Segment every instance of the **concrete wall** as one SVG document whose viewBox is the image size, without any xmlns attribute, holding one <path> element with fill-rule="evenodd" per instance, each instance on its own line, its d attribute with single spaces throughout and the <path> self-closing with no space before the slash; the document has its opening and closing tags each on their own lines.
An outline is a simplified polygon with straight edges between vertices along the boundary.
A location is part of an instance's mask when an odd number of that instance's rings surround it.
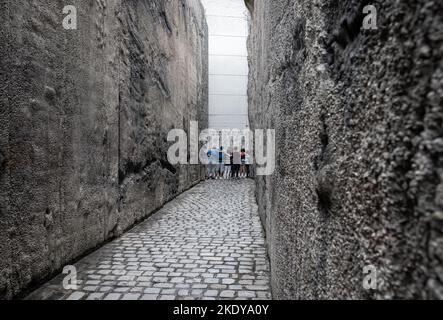
<svg viewBox="0 0 443 320">
<path fill-rule="evenodd" d="M 361 30 L 364 6 L 369 1 L 353 0 L 328 1 L 294 0 L 284 1 L 246 0 L 252 12 L 251 35 L 249 40 L 250 66 L 249 104 L 252 128 L 276 128 L 277 170 L 272 177 L 257 177 L 257 195 L 261 217 L 266 227 L 271 261 L 273 294 L 276 299 L 397 298 L 443 298 L 443 73 L 443 3 L 438 1 L 372 1 L 378 10 L 378 30 Z M 365 265 L 374 265 L 378 270 L 377 290 L 365 290 L 362 285 Z"/>
<path fill-rule="evenodd" d="M 172 167 L 167 161 L 167 132 L 173 128 L 189 128 L 190 120 L 198 120 L 203 127 L 207 127 L 207 27 L 202 6 L 198 0 L 182 0 L 178 1 L 148 0 L 127 1 L 123 0 L 75 0 L 68 2 L 78 9 L 78 30 L 64 30 L 62 26 L 64 1 L 43 1 L 1 0 L 0 5 L 0 73 L 1 79 L 0 143 L 0 298 L 12 298 L 27 288 L 49 276 L 74 259 L 122 232 L 198 181 L 203 177 L 200 166 Z"/>
</svg>

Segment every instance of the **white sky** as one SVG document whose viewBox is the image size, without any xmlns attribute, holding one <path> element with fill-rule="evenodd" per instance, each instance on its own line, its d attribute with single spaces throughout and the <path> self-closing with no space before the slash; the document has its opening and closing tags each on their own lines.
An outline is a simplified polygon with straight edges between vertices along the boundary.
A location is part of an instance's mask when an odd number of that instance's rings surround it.
<svg viewBox="0 0 443 320">
<path fill-rule="evenodd" d="M 248 116 L 247 93 L 248 73 L 247 50 L 246 44 L 248 33 L 247 10 L 243 0 L 201 0 L 205 8 L 209 31 L 209 122 L 210 128 L 218 129 L 229 128 L 236 128 L 243 129 L 248 127 Z"/>
</svg>

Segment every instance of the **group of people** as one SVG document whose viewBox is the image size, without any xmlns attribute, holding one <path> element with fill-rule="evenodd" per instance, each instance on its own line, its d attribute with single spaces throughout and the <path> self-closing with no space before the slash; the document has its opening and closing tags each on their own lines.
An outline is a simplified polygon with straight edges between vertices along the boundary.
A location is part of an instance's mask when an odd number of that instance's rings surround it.
<svg viewBox="0 0 443 320">
<path fill-rule="evenodd" d="M 244 148 L 240 150 L 237 148 L 226 150 L 222 146 L 218 148 L 214 147 L 208 150 L 207 154 L 208 158 L 208 179 L 237 179 L 250 177 L 251 172 L 250 169 L 250 157 Z"/>
</svg>

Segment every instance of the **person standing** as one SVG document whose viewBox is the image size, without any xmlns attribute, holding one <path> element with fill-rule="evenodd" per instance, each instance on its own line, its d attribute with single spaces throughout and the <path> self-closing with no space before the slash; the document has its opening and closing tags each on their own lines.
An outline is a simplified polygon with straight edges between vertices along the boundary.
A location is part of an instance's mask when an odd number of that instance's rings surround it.
<svg viewBox="0 0 443 320">
<path fill-rule="evenodd" d="M 238 179 L 239 177 L 241 162 L 241 155 L 237 148 L 235 148 L 232 157 L 232 176 L 234 179 Z"/>
<path fill-rule="evenodd" d="M 222 145 L 218 151 L 218 159 L 217 172 L 217 176 L 219 179 L 223 179 L 224 175 L 225 167 L 225 153 L 224 148 Z"/>
<path fill-rule="evenodd" d="M 241 150 L 241 154 L 240 152 L 241 159 L 240 176 L 241 177 L 243 178 L 246 177 L 246 152 L 244 148 L 242 149 Z"/>
<path fill-rule="evenodd" d="M 227 152 L 225 155 L 225 167 L 224 178 L 226 179 L 230 179 L 231 177 L 232 158 L 232 150 L 230 149 L 229 148 Z"/>
<path fill-rule="evenodd" d="M 212 148 L 207 151 L 208 163 L 208 179 L 215 179 L 216 177 L 216 171 L 218 160 L 218 153 L 215 147 Z"/>
<path fill-rule="evenodd" d="M 247 178 L 251 178 L 252 177 L 251 168 L 250 169 L 251 163 L 251 158 L 248 151 L 246 153 L 245 159 L 246 175 Z"/>
</svg>

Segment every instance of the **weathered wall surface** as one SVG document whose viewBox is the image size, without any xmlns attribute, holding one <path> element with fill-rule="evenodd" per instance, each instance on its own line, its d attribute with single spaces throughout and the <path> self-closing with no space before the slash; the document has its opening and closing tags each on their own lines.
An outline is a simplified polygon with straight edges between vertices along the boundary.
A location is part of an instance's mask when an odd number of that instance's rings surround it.
<svg viewBox="0 0 443 320">
<path fill-rule="evenodd" d="M 443 3 L 439 1 L 372 1 L 378 10 L 378 30 L 361 30 L 364 6 L 369 1 L 353 0 L 327 1 L 297 0 L 281 1 L 247 0 L 248 5 L 252 12 L 250 44 L 250 116 L 252 128 L 276 128 L 277 169 L 274 176 L 257 178 L 257 195 L 261 216 L 266 227 L 271 258 L 273 294 L 276 299 L 301 298 L 443 298 L 443 59 Z M 378 290 L 368 291 L 363 289 L 363 267 L 372 264 L 378 269 Z"/>
<path fill-rule="evenodd" d="M 40 281 L 80 255 L 122 232 L 201 179 L 203 174 L 199 166 L 173 167 L 167 163 L 167 132 L 173 128 L 189 128 L 190 120 L 199 120 L 202 128 L 207 126 L 207 26 L 199 0 L 182 0 L 178 1 L 148 0 L 127 1 L 123 0 L 74 0 L 69 2 L 78 9 L 78 30 L 64 30 L 62 26 L 64 1 L 34 1 L 0 0 L 0 72 L 1 78 L 0 141 L 0 297 L 11 298 L 34 283 Z"/>
</svg>

